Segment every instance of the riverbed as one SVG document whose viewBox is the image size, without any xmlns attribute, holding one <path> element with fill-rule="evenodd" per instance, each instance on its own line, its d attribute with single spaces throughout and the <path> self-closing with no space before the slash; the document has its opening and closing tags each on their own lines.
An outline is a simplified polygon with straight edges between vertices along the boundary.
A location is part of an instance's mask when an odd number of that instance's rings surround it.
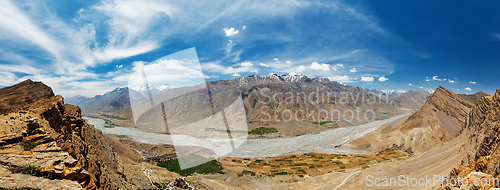
<svg viewBox="0 0 500 190">
<path fill-rule="evenodd" d="M 269 139 L 246 139 L 243 144 L 231 152 L 227 154 L 227 147 L 217 146 L 217 142 L 211 140 L 195 138 L 188 135 L 175 135 L 175 146 L 198 146 L 213 150 L 219 156 L 225 156 L 251 158 L 256 158 L 271 157 L 297 153 L 308 152 L 338 153 L 341 154 L 364 154 L 369 152 L 365 151 L 341 148 L 336 146 L 341 145 L 362 137 L 372 132 L 385 123 L 389 123 L 409 114 L 403 114 L 388 119 L 375 121 L 361 125 L 343 128 L 330 129 L 316 134 L 303 135 L 294 137 Z M 105 121 L 101 119 L 88 117 L 83 117 L 87 122 L 104 133 L 128 137 L 133 140 L 138 142 L 152 144 L 162 144 L 173 145 L 172 139 L 171 135 L 166 134 L 152 133 L 144 132 L 134 128 L 119 127 L 109 128 L 104 126 Z M 210 141 L 210 143 L 205 142 Z"/>
</svg>

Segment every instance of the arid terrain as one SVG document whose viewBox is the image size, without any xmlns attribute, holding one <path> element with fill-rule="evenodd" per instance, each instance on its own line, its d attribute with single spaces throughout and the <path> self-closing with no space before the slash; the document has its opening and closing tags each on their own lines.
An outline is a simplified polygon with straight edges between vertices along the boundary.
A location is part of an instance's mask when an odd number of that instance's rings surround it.
<svg viewBox="0 0 500 190">
<path fill-rule="evenodd" d="M 500 89 L 493 97 L 483 92 L 468 96 L 455 94 L 440 86 L 426 101 L 420 109 L 407 116 L 396 118 L 391 122 L 383 124 L 365 136 L 345 144 L 339 147 L 373 152 L 358 154 L 346 154 L 314 152 L 295 153 L 272 157 L 252 158 L 223 156 L 214 158 L 219 170 L 215 173 L 191 173 L 182 178 L 180 174 L 165 168 L 161 163 L 191 155 L 212 151 L 200 147 L 154 144 L 135 141 L 129 137 L 105 134 L 82 119 L 80 108 L 76 106 L 65 104 L 62 96 L 55 96 L 49 87 L 39 82 L 26 81 L 11 87 L 0 89 L 3 98 L 11 100 L 8 106 L 4 106 L 4 112 L 0 117 L 0 188 L 65 189 L 152 189 L 161 187 L 207 189 L 384 189 L 388 187 L 369 185 L 373 177 L 382 178 L 397 178 L 402 175 L 408 178 L 423 178 L 434 175 L 466 178 L 470 180 L 499 176 L 498 166 L 499 162 L 498 141 L 496 134 L 500 100 Z M 390 188 L 399 189 L 421 189 L 446 188 L 451 185 L 432 184 L 427 186 L 395 186 Z M 342 130 L 330 123 L 324 126 L 312 125 L 330 130 Z M 20 96 L 18 89 L 22 89 L 24 98 L 31 101 L 14 101 L 16 96 Z M 103 120 L 103 124 L 111 130 L 121 126 L 114 126 Z"/>
</svg>

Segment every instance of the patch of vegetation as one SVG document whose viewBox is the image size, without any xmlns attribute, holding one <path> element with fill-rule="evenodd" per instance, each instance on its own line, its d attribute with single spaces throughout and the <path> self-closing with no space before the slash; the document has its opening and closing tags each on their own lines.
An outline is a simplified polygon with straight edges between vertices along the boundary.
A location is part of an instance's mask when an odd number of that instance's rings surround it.
<svg viewBox="0 0 500 190">
<path fill-rule="evenodd" d="M 105 122 L 105 127 L 124 127 L 119 125 L 118 125 L 107 119 L 103 119 Z"/>
<path fill-rule="evenodd" d="M 248 134 L 255 134 L 259 135 L 264 134 L 274 133 L 278 133 L 278 130 L 275 128 L 268 128 L 264 127 L 260 127 L 255 129 L 254 129 L 248 132 Z"/>
<path fill-rule="evenodd" d="M 129 120 L 132 118 L 125 118 L 113 115 L 101 114 L 101 116 L 108 118 L 120 120 Z"/>
<path fill-rule="evenodd" d="M 318 125 L 325 125 L 323 124 L 331 123 L 331 121 L 324 121 L 320 122 L 312 122 L 313 124 Z"/>
<path fill-rule="evenodd" d="M 218 132 L 231 133 L 247 133 L 247 131 L 230 130 L 217 129 L 213 128 L 206 128 L 205 131 L 214 131 Z"/>
<path fill-rule="evenodd" d="M 222 164 L 215 160 L 207 161 L 210 160 L 203 157 L 195 155 L 190 155 L 182 158 L 182 159 L 186 161 L 189 161 L 195 163 L 205 163 L 200 165 L 199 165 L 189 168 L 182 170 L 180 168 L 179 160 L 177 159 L 173 159 L 162 162 L 157 164 L 158 166 L 163 167 L 169 170 L 170 171 L 175 172 L 183 176 L 187 176 L 192 174 L 196 172 L 196 173 L 203 174 L 212 174 L 219 173 L 224 174 Z"/>
</svg>

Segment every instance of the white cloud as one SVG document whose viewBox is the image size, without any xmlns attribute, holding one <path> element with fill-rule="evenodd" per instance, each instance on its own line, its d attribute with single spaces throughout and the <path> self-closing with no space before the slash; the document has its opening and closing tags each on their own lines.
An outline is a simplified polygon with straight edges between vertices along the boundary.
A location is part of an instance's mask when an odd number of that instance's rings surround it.
<svg viewBox="0 0 500 190">
<path fill-rule="evenodd" d="M 297 70 L 300 74 L 302 72 L 306 70 L 308 69 L 304 66 L 302 65 L 301 65 L 300 65 Z"/>
<path fill-rule="evenodd" d="M 356 70 L 358 69 L 354 68 L 350 70 L 350 72 L 355 73 L 358 71 Z"/>
<path fill-rule="evenodd" d="M 414 84 L 410 83 L 407 85 L 411 86 Z"/>
<path fill-rule="evenodd" d="M 345 65 L 339 63 L 335 65 L 338 67 L 343 68 L 344 66 Z"/>
<path fill-rule="evenodd" d="M 351 82 L 351 78 L 349 76 L 345 75 L 343 76 L 338 76 L 332 77 L 328 77 L 328 79 L 334 81 L 347 82 Z"/>
<path fill-rule="evenodd" d="M 231 76 L 233 76 L 237 77 L 242 76 L 236 73 Z"/>
<path fill-rule="evenodd" d="M 61 52 L 65 46 L 56 40 L 50 35 L 39 27 L 22 11 L 9 1 L 0 1 L 0 29 L 2 29 L 2 32 L 17 36 L 29 42 L 41 47 L 52 54 L 59 59 L 61 56 L 60 50 Z"/>
<path fill-rule="evenodd" d="M 226 36 L 231 36 L 235 35 L 239 33 L 239 31 L 233 27 L 229 28 L 230 29 L 226 28 L 222 29 L 225 31 Z"/>
<path fill-rule="evenodd" d="M 278 58 L 274 58 L 273 61 L 279 62 L 279 59 Z"/>
<path fill-rule="evenodd" d="M 250 62 L 248 61 L 247 61 L 241 63 L 241 67 L 249 67 L 254 65 Z"/>
<path fill-rule="evenodd" d="M 288 64 L 292 64 L 292 62 L 291 61 L 287 61 L 284 63 Z"/>
<path fill-rule="evenodd" d="M 373 82 L 374 80 L 374 78 L 369 76 L 367 77 L 361 77 L 361 81 L 369 82 Z"/>
<path fill-rule="evenodd" d="M 460 89 L 457 89 L 457 91 L 460 91 Z"/>
<path fill-rule="evenodd" d="M 423 87 L 421 86 L 418 88 L 423 89 Z"/>
<path fill-rule="evenodd" d="M 9 72 L 0 71 L 0 78 L 3 80 L 0 80 L 0 86 L 4 86 L 13 85 L 13 84 L 19 82 L 16 80 L 16 76 L 13 73 Z"/>
<path fill-rule="evenodd" d="M 203 70 L 211 73 L 215 73 L 224 75 L 227 74 L 240 73 L 251 72 L 256 71 L 256 68 L 252 66 L 240 67 L 232 67 L 230 66 L 228 67 L 214 63 L 207 63 L 202 65 Z"/>
<path fill-rule="evenodd" d="M 378 81 L 384 82 L 385 81 L 389 80 L 389 79 L 383 76 L 381 77 L 379 77 Z"/>
<path fill-rule="evenodd" d="M 466 87 L 465 90 L 470 91 L 472 91 L 472 89 L 468 87 Z"/>
<path fill-rule="evenodd" d="M 470 84 L 476 84 L 476 82 L 470 81 Z"/>
<path fill-rule="evenodd" d="M 310 68 L 314 70 L 319 70 L 328 71 L 330 66 L 329 64 L 322 63 L 320 64 L 316 62 L 312 62 L 314 63 L 311 63 Z"/>
<path fill-rule="evenodd" d="M 215 78 L 219 78 L 219 75 L 204 75 L 205 80 L 206 79 Z"/>
<path fill-rule="evenodd" d="M 453 80 L 449 79 L 448 81 L 451 83 L 457 83 Z"/>
<path fill-rule="evenodd" d="M 116 65 L 116 68 L 122 68 L 124 66 L 122 65 Z"/>
<path fill-rule="evenodd" d="M 432 79 L 432 80 L 437 81 L 442 81 L 442 79 L 439 79 L 438 76 L 434 76 Z"/>
<path fill-rule="evenodd" d="M 427 82 L 431 80 L 427 77 L 426 78 L 425 82 L 426 80 Z"/>
<path fill-rule="evenodd" d="M 269 67 L 269 65 L 268 64 L 260 63 L 260 66 Z"/>
<path fill-rule="evenodd" d="M 65 74 L 64 78 L 53 75 L 42 75 L 46 77 L 53 77 L 49 80 L 64 83 L 58 85 L 72 88 L 76 86 L 67 86 L 66 79 L 98 79 L 102 81 L 107 81 L 101 74 L 94 74 L 87 70 L 88 67 L 94 67 L 98 64 L 108 64 L 114 60 L 142 54 L 161 47 L 161 43 L 173 33 L 181 33 L 192 34 L 208 26 L 214 26 L 215 32 L 220 34 L 220 23 L 212 24 L 219 20 L 244 22 L 243 18 L 250 19 L 268 17 L 274 19 L 278 17 L 290 17 L 306 8 L 334 8 L 335 14 L 342 15 L 339 21 L 344 22 L 343 18 L 363 27 L 359 32 L 366 32 L 365 28 L 380 33 L 384 32 L 372 17 L 358 12 L 352 7 L 337 2 L 317 3 L 294 1 L 278 3 L 272 2 L 264 4 L 262 2 L 238 1 L 236 3 L 200 1 L 183 1 L 179 3 L 175 1 L 149 1 L 105 0 L 94 6 L 87 6 L 76 13 L 77 18 L 73 19 L 72 23 L 65 25 L 64 21 L 52 22 L 48 19 L 58 19 L 57 15 L 40 15 L 31 21 L 35 25 L 42 26 L 46 35 L 39 36 L 28 34 L 16 29 L 15 33 L 27 36 L 30 42 L 38 45 L 54 55 L 59 54 L 61 61 L 54 61 L 55 68 L 60 69 L 59 74 Z M 350 58 L 344 56 L 342 52 L 336 53 L 332 56 L 316 58 L 325 52 L 319 52 L 315 55 L 311 55 L 314 59 L 305 61 L 293 60 L 293 64 L 288 65 L 282 64 L 283 70 L 274 64 L 266 65 L 272 67 L 270 71 L 284 73 L 297 69 L 297 65 L 306 65 L 314 61 L 329 63 Z M 208 69 L 220 75 L 232 72 L 237 73 L 258 71 L 253 66 L 240 68 L 236 66 L 232 67 L 210 65 Z M 382 69 L 385 75 L 391 72 L 390 62 L 386 62 L 382 57 L 374 56 L 365 59 L 381 61 L 383 64 L 372 66 L 355 66 L 364 72 L 371 72 L 369 68 Z M 243 50 L 230 51 L 228 55 L 234 56 L 232 63 L 239 63 L 239 56 Z M 275 35 L 266 35 L 262 38 L 270 39 L 289 40 L 291 37 Z M 0 27 L 12 27 L 1 20 L 3 13 L 8 16 L 8 12 L 0 11 Z M 115 84 L 103 85 L 99 90 L 119 85 Z M 69 56 L 75 59 L 65 58 L 68 51 L 75 51 Z M 62 26 L 63 31 L 50 26 Z M 206 4 L 211 6 L 193 6 L 191 5 Z M 96 29 L 98 33 L 105 32 L 102 36 L 96 35 Z M 214 63 L 224 63 L 229 60 L 222 60 Z M 5 7 L 0 1 L 0 10 Z M 278 56 L 287 57 L 287 52 Z M 93 95 L 100 93 L 90 92 L 85 93 Z M 14 20 L 18 20 L 18 16 L 11 16 Z M 332 45 L 328 50 L 336 51 Z M 40 70 L 57 70 L 53 68 L 47 69 L 43 68 Z M 235 44 L 230 40 L 228 47 Z M 25 12 L 31 14 L 37 10 Z M 234 28 L 233 33 L 240 32 Z M 382 77 L 380 73 L 372 73 Z M 74 37 L 75 41 L 67 40 Z M 88 85 L 89 89 L 96 86 Z M 187 11 L 194 14 L 185 14 Z M 288 52 L 297 52 L 292 49 Z M 80 84 L 75 82 L 70 85 Z M 248 14 L 240 14 L 244 11 Z M 86 22 L 92 19 L 92 23 Z M 99 23 L 99 27 L 93 25 Z M 4 34 L 2 29 L 0 36 Z M 30 6 L 24 9 L 29 10 Z M 101 28 L 101 24 L 106 26 Z M 125 68 L 129 67 L 125 63 Z M 56 89 L 56 85 L 51 85 Z"/>
<path fill-rule="evenodd" d="M 246 25 L 245 24 L 242 28 L 242 29 L 246 29 Z"/>
</svg>

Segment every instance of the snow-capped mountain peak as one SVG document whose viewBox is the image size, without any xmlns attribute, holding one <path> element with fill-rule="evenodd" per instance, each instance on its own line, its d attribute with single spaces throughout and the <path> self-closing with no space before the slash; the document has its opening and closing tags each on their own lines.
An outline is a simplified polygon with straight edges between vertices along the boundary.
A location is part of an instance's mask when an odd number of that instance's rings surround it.
<svg viewBox="0 0 500 190">
<path fill-rule="evenodd" d="M 171 86 L 167 84 L 164 85 L 158 88 L 159 91 L 163 91 L 168 90 L 175 88 L 174 86 Z"/>
</svg>

